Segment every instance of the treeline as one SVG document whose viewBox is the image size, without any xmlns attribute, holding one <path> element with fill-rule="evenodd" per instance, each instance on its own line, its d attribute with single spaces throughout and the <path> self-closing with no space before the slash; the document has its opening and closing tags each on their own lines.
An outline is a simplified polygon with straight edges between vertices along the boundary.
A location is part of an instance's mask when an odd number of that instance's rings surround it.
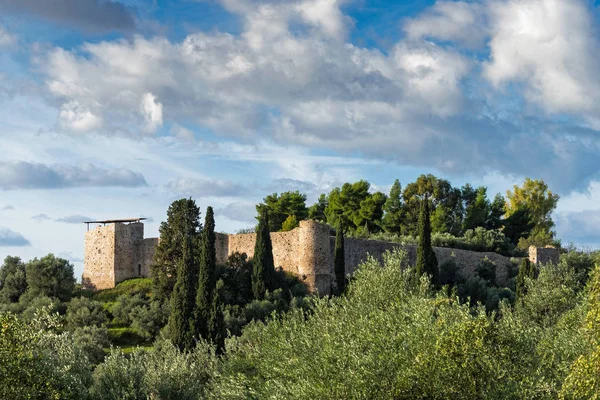
<svg viewBox="0 0 600 400">
<path fill-rule="evenodd" d="M 450 239 L 485 235 L 488 230 L 504 235 L 500 240 L 525 249 L 531 244 L 539 246 L 560 244 L 555 239 L 554 224 L 551 215 L 557 205 L 559 196 L 553 193 L 542 180 L 526 179 L 521 186 L 515 186 L 503 196 L 499 193 L 490 199 L 485 186 L 475 187 L 467 184 L 460 188 L 454 187 L 446 180 L 430 175 L 422 175 L 414 182 L 409 183 L 403 188 L 398 179 L 394 182 L 389 193 L 371 192 L 371 184 L 364 180 L 345 184 L 325 194 L 321 194 L 315 204 L 307 206 L 306 195 L 299 192 L 274 193 L 265 197 L 262 203 L 257 206 L 257 210 L 267 209 L 271 217 L 269 227 L 271 231 L 290 230 L 297 226 L 300 220 L 311 219 L 326 222 L 335 227 L 341 219 L 345 228 L 350 234 L 364 237 L 386 234 L 386 238 L 397 237 L 416 238 L 418 229 L 419 208 L 422 199 L 427 198 L 429 203 L 432 234 Z"/>
</svg>

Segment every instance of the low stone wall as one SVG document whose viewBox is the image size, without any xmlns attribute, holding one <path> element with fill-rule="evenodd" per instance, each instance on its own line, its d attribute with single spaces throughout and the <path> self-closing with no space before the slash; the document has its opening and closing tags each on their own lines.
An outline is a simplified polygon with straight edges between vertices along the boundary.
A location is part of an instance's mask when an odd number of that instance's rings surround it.
<svg viewBox="0 0 600 400">
<path fill-rule="evenodd" d="M 497 269 L 496 272 L 497 282 L 500 286 L 508 283 L 508 275 L 511 264 L 510 257 L 506 257 L 493 252 L 479 252 L 457 249 L 438 247 L 434 247 L 439 266 L 449 260 L 454 260 L 460 268 L 459 272 L 462 276 L 467 277 L 474 275 L 476 267 L 484 260 L 488 260 L 495 264 Z M 347 238 L 345 241 L 345 252 L 346 274 L 352 274 L 359 265 L 366 260 L 369 255 L 374 257 L 381 262 L 383 261 L 383 254 L 387 251 L 392 251 L 395 249 L 404 250 L 406 253 L 406 265 L 415 266 L 417 257 L 417 246 L 373 240 Z M 335 246 L 335 237 L 330 237 L 331 249 L 330 257 L 333 261 L 333 253 Z"/>
</svg>

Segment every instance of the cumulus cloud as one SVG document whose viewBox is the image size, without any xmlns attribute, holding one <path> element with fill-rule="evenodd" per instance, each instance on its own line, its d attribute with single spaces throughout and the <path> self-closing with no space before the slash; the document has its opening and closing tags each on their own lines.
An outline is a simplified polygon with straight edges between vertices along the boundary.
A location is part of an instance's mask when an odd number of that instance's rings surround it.
<svg viewBox="0 0 600 400">
<path fill-rule="evenodd" d="M 514 0 L 505 2 L 493 2 L 490 6 L 491 31 L 490 48 L 490 60 L 485 66 L 484 74 L 495 86 L 515 81 L 524 83 L 526 96 L 528 100 L 541 106 L 546 110 L 553 113 L 568 112 L 580 113 L 598 109 L 597 105 L 600 94 L 600 82 L 596 73 L 600 65 L 597 57 L 599 44 L 594 33 L 593 18 L 587 2 L 580 0 Z"/>
<path fill-rule="evenodd" d="M 22 161 L 0 161 L 0 190 L 33 189 L 51 189 L 77 187 L 135 187 L 146 186 L 146 181 L 142 174 L 126 169 L 103 169 L 90 164 L 75 166 L 60 164 L 49 165 Z"/>
<path fill-rule="evenodd" d="M 91 221 L 95 219 L 83 215 L 77 214 L 67 216 L 56 219 L 56 222 L 58 222 L 70 224 L 78 224 L 87 221 Z"/>
<path fill-rule="evenodd" d="M 19 233 L 7 228 L 0 227 L 0 247 L 22 247 L 29 246 L 32 244 L 24 236 Z"/>
<path fill-rule="evenodd" d="M 76 132 L 87 132 L 101 127 L 102 123 L 102 119 L 93 113 L 90 108 L 82 105 L 77 101 L 71 101 L 62 105 L 59 115 L 59 126 L 65 130 Z"/>
<path fill-rule="evenodd" d="M 434 5 L 416 17 L 407 20 L 404 25 L 404 29 L 409 37 L 418 39 L 425 38 L 432 38 L 444 41 L 451 41 L 459 43 L 471 48 L 479 48 L 483 46 L 487 35 L 486 16 L 486 10 L 484 5 L 476 2 L 470 3 L 462 1 L 437 1 Z"/>
<path fill-rule="evenodd" d="M 247 193 L 248 189 L 240 185 L 228 181 L 197 178 L 180 178 L 165 185 L 167 190 L 182 196 L 189 196 L 198 198 L 211 197 L 237 197 Z"/>
<path fill-rule="evenodd" d="M 38 61 L 51 95 L 60 100 L 67 111 L 77 104 L 80 111 L 66 122 L 86 127 L 88 121 L 115 121 L 151 132 L 168 123 L 173 136 L 192 137 L 176 123 L 194 121 L 203 129 L 220 135 L 254 139 L 265 136 L 284 146 L 297 145 L 396 161 L 402 165 L 429 166 L 453 174 L 476 170 L 484 174 L 494 170 L 504 174 L 539 176 L 562 190 L 572 190 L 600 172 L 600 165 L 593 160 L 600 143 L 596 130 L 600 79 L 596 77 L 598 49 L 590 7 L 584 0 L 491 0 L 483 2 L 440 2 L 404 23 L 407 35 L 384 52 L 343 42 L 346 21 L 339 0 L 278 1 L 222 0 L 224 7 L 240 16 L 243 26 L 240 34 L 194 32 L 178 43 L 159 37 L 89 43 L 75 50 L 53 49 Z M 562 119 L 564 112 L 573 113 L 568 120 Z M 111 76 L 111 80 L 98 80 L 97 76 Z"/>
<path fill-rule="evenodd" d="M 68 24 L 88 31 L 100 33 L 114 31 L 129 31 L 135 29 L 135 8 L 127 6 L 121 2 L 110 0 L 56 0 L 50 1 L 28 0 L 0 0 L 0 9 L 6 13 L 26 13 L 53 22 Z"/>
<path fill-rule="evenodd" d="M 151 132 L 154 132 L 158 127 L 162 126 L 163 122 L 163 107 L 161 103 L 156 100 L 155 96 L 151 93 L 145 93 L 142 98 L 140 106 L 140 111 L 145 119 L 146 125 L 146 129 Z"/>
<path fill-rule="evenodd" d="M 37 214 L 31 217 L 32 220 L 34 220 L 39 223 L 49 220 L 53 219 L 52 218 L 46 214 L 42 213 L 43 214 Z"/>
<path fill-rule="evenodd" d="M 3 212 L 4 211 L 14 211 L 16 208 L 12 205 L 8 204 L 2 207 Z"/>
</svg>

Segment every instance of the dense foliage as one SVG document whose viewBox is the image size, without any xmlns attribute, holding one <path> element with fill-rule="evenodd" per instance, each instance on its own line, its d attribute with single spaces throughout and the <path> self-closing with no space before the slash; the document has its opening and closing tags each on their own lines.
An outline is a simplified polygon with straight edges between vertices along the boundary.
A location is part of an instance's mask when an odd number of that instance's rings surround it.
<svg viewBox="0 0 600 400">
<path fill-rule="evenodd" d="M 415 282 L 413 270 L 405 269 L 402 252 L 386 254 L 383 265 L 371 258 L 358 269 L 342 297 L 313 299 L 302 307 L 290 307 L 264 322 L 256 321 L 249 323 L 238 336 L 226 339 L 224 355 L 217 357 L 214 347 L 201 340 L 191 351 L 181 352 L 167 340 L 158 340 L 151 351 L 139 349 L 126 356 L 116 349 L 94 370 L 86 351 L 70 331 L 61 331 L 65 325 L 102 324 L 105 317 L 94 300 L 75 298 L 69 305 L 70 311 L 63 320 L 47 309 L 28 321 L 9 313 L 0 314 L 0 398 L 131 399 L 234 399 L 257 398 L 312 399 L 366 398 L 389 399 L 425 399 L 464 398 L 497 399 L 594 398 L 598 392 L 600 266 L 590 273 L 595 256 L 572 251 L 562 257 L 559 264 L 542 266 L 537 277 L 525 277 L 526 292 L 519 303 L 500 302 L 495 313 L 463 300 L 452 290 L 435 290 L 425 276 Z M 248 272 L 248 260 L 238 254 L 222 274 L 223 282 L 246 281 L 247 273 L 235 276 L 236 266 Z M 440 281 L 461 281 L 454 265 L 441 265 Z M 478 268 L 477 279 L 490 284 L 495 280 L 493 266 L 483 265 Z M 223 297 L 232 296 L 238 288 L 224 289 Z"/>
<path fill-rule="evenodd" d="M 200 221 L 200 210 L 193 199 L 179 199 L 170 204 L 167 213 L 167 220 L 161 223 L 159 230 L 161 240 L 157 246 L 153 264 L 150 268 L 153 281 L 155 294 L 159 299 L 164 300 L 169 299 L 177 278 L 177 274 L 183 255 L 183 240 L 192 230 L 198 241 L 202 228 Z M 199 254 L 194 254 L 193 257 L 199 257 Z M 199 250 L 199 245 L 193 247 Z"/>
</svg>

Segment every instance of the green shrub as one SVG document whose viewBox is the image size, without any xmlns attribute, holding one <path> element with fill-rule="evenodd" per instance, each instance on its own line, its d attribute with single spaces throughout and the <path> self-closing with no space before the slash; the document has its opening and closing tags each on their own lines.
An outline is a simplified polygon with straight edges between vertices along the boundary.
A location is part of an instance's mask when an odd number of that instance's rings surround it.
<svg viewBox="0 0 600 400">
<path fill-rule="evenodd" d="M 155 351 L 149 352 L 139 349 L 126 356 L 117 350 L 113 350 L 104 363 L 98 366 L 94 373 L 94 381 L 90 391 L 93 399 L 103 400 L 140 399 L 183 400 L 202 399 L 206 398 L 207 388 L 211 378 L 215 373 L 217 359 L 212 348 L 202 341 L 192 352 L 182 353 L 169 342 L 162 341 L 157 343 Z"/>
<path fill-rule="evenodd" d="M 56 314 L 50 315 L 46 310 L 42 310 L 30 321 L 25 321 L 10 313 L 0 313 L 0 398 L 13 400 L 26 399 L 87 399 L 87 389 L 91 380 L 91 367 L 86 354 L 70 333 L 55 333 L 61 324 Z"/>
</svg>

